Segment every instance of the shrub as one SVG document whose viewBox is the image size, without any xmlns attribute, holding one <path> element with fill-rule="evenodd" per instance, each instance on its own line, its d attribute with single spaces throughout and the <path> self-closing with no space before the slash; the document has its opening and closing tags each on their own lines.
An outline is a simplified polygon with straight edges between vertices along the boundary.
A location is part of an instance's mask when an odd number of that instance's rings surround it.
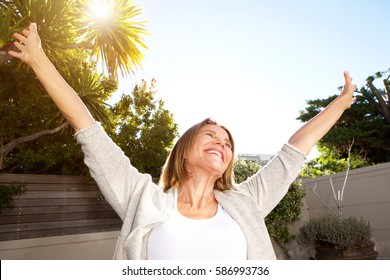
<svg viewBox="0 0 390 280">
<path fill-rule="evenodd" d="M 300 228 L 298 236 L 298 243 L 305 245 L 312 245 L 316 246 L 325 245 L 333 247 L 337 249 L 344 249 L 344 250 L 352 245 L 366 245 L 372 243 L 370 240 L 371 236 L 371 230 L 369 222 L 363 220 L 362 218 L 358 219 L 355 217 L 350 217 L 346 219 L 338 219 L 337 217 L 329 215 L 309 220 L 304 226 Z"/>
<path fill-rule="evenodd" d="M 11 208 L 13 207 L 12 202 L 12 197 L 15 195 L 19 195 L 26 191 L 25 190 L 24 186 L 20 184 L 16 184 L 12 185 L 0 185 L 0 209 L 3 208 Z"/>
</svg>

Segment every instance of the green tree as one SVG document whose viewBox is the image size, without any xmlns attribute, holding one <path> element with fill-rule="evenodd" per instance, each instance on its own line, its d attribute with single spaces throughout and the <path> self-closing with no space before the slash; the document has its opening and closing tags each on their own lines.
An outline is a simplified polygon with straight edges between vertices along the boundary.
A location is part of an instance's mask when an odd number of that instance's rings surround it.
<svg viewBox="0 0 390 280">
<path fill-rule="evenodd" d="M 0 67 L 0 153 L 0 168 L 3 172 L 26 173 L 40 173 L 67 174 L 80 173 L 80 168 L 84 166 L 82 162 L 82 156 L 73 138 L 73 132 L 69 127 L 60 113 L 30 69 L 25 66 L 15 71 L 15 60 Z M 81 98 L 96 118 L 102 122 L 108 129 L 113 127 L 108 105 L 104 102 L 116 88 L 116 83 L 97 72 L 95 65 L 90 65 L 77 58 L 68 61 L 73 71 L 62 69 L 62 73 L 66 80 L 78 91 Z M 52 135 L 49 137 L 41 137 L 46 135 Z"/>
<path fill-rule="evenodd" d="M 116 132 L 113 136 L 115 141 L 131 159 L 134 166 L 141 172 L 150 174 L 154 177 L 159 177 L 163 165 L 173 145 L 173 141 L 178 135 L 177 126 L 173 120 L 173 116 L 169 111 L 164 108 L 164 101 L 156 99 L 155 79 L 149 84 L 145 81 L 135 87 L 131 95 L 122 94 L 120 101 L 114 105 L 112 109 L 113 113 L 116 117 Z"/>
<path fill-rule="evenodd" d="M 25 162 L 31 162 L 31 166 L 40 166 L 38 158 L 41 151 L 38 147 L 44 144 L 36 140 L 42 136 L 55 134 L 67 127 L 67 123 L 59 114 L 52 102 L 48 100 L 34 74 L 25 66 L 20 66 L 20 62 L 13 59 L 6 53 L 14 47 L 12 41 L 12 34 L 28 26 L 29 22 L 37 22 L 43 48 L 46 54 L 69 83 L 73 86 L 96 119 L 102 122 L 109 128 L 113 128 L 110 112 L 105 102 L 115 89 L 119 70 L 123 74 L 130 74 L 142 61 L 142 48 L 146 48 L 141 37 L 147 33 L 142 27 L 144 23 L 134 20 L 142 11 L 129 0 L 119 0 L 106 2 L 112 4 L 106 10 L 112 9 L 113 13 L 104 20 L 100 19 L 94 11 L 96 7 L 89 5 L 95 1 L 71 0 L 28 0 L 24 1 L 9 0 L 0 2 L 0 70 L 2 74 L 0 78 L 1 87 L 0 124 L 1 129 L 0 142 L 0 170 L 32 170 L 18 160 L 15 155 L 29 155 Z M 95 70 L 98 60 L 104 63 L 102 68 L 109 72 L 108 78 Z M 71 138 L 68 131 L 58 137 L 66 143 L 65 137 Z M 47 172 L 51 169 L 44 163 L 40 171 Z M 21 144 L 29 143 L 31 154 L 28 146 L 15 150 Z M 64 167 L 66 171 L 75 169 Z M 56 166 L 54 162 L 49 166 Z M 35 153 L 35 158 L 30 157 Z M 52 137 L 51 141 L 57 140 Z"/>
<path fill-rule="evenodd" d="M 289 224 L 299 221 L 301 212 L 301 208 L 303 205 L 303 199 L 306 195 L 306 191 L 301 187 L 300 179 L 298 177 L 290 186 L 288 191 L 281 201 L 279 203 L 270 213 L 265 220 L 268 230 L 271 236 L 273 236 L 278 243 L 281 247 L 285 255 L 291 260 L 291 255 L 289 254 L 287 246 L 289 242 L 293 241 L 297 237 L 291 233 L 288 227 Z"/>
<path fill-rule="evenodd" d="M 235 163 L 234 170 L 235 183 L 240 183 L 244 181 L 248 178 L 253 175 L 259 170 L 261 166 L 260 165 L 257 161 L 249 161 L 241 159 L 237 159 Z"/>
<path fill-rule="evenodd" d="M 389 81 L 390 75 L 386 76 L 390 71 L 390 68 L 386 71 L 380 71 L 371 76 L 366 79 L 366 85 L 360 88 L 359 92 L 363 94 L 363 95 L 370 104 L 373 107 L 383 116 L 386 121 L 390 124 L 390 79 Z M 384 88 L 382 89 L 374 85 L 375 80 L 382 78 L 384 79 L 382 80 Z"/>
<path fill-rule="evenodd" d="M 389 104 L 388 95 L 389 83 L 388 78 L 384 79 L 385 89 L 377 89 L 372 83 L 373 77 L 367 78 L 367 85 L 358 90 L 363 94 L 356 94 L 356 101 L 352 104 L 351 108 L 347 110 L 335 125 L 318 143 L 319 148 L 325 147 L 337 154 L 337 158 L 347 158 L 348 148 L 354 138 L 354 144 L 351 155 L 363 157 L 369 164 L 381 163 L 390 161 L 390 123 L 387 119 Z M 297 119 L 305 122 L 313 117 L 338 96 L 334 95 L 328 98 L 312 100 L 307 101 L 308 106 L 302 111 Z"/>
<path fill-rule="evenodd" d="M 286 257 L 291 258 L 286 245 L 296 237 L 288 230 L 288 225 L 299 220 L 301 211 L 302 201 L 305 195 L 305 191 L 301 186 L 299 178 L 291 184 L 287 193 L 283 199 L 278 204 L 267 216 L 265 220 L 269 233 L 281 247 Z M 234 169 L 234 174 L 236 183 L 240 183 L 256 173 L 260 169 L 260 165 L 256 162 L 253 161 L 237 160 Z"/>
<path fill-rule="evenodd" d="M 349 169 L 354 169 L 364 167 L 369 165 L 365 158 L 358 154 L 351 154 L 349 159 L 341 154 L 336 151 L 329 148 L 325 146 L 318 146 L 318 150 L 320 154 L 318 157 L 310 161 L 306 162 L 304 167 L 301 172 L 301 175 L 304 177 L 313 178 L 328 175 L 334 174 L 340 172 L 345 172 Z"/>
<path fill-rule="evenodd" d="M 164 101 L 155 99 L 155 80 L 149 85 L 144 81 L 135 87 L 132 93 L 123 95 L 117 103 L 110 106 L 105 102 L 116 89 L 116 84 L 110 79 L 96 72 L 96 65 L 88 65 L 83 61 L 76 58 L 69 62 L 74 71 L 62 73 L 79 94 L 83 101 L 91 106 L 90 110 L 94 112 L 106 130 L 131 159 L 133 163 L 141 172 L 145 172 L 157 177 L 178 132 L 171 113 L 164 108 Z M 54 127 L 64 123 L 64 119 L 28 67 L 24 68 L 15 73 L 12 65 L 8 64 L 0 68 L 0 116 L 0 125 L 5 128 L 0 131 L 0 139 L 4 142 L 12 143 L 14 139 L 24 138 L 33 136 L 35 131 L 51 131 L 46 127 Z M 38 137 L 21 145 L 17 145 L 3 157 L 3 172 L 19 173 L 52 174 L 69 174 L 80 175 L 88 172 L 83 162 L 83 156 L 80 149 L 74 140 L 73 130 L 69 128 L 54 134 L 49 137 Z M 7 148 L 4 144 L 1 148 Z"/>
</svg>

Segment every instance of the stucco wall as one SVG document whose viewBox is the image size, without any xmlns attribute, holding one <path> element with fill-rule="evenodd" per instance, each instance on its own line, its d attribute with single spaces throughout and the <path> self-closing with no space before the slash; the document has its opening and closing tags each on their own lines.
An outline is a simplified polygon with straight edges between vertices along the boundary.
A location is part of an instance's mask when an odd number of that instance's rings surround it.
<svg viewBox="0 0 390 280">
<path fill-rule="evenodd" d="M 390 259 L 390 163 L 386 163 L 373 166 L 353 170 L 349 172 L 343 198 L 343 217 L 347 217 L 352 216 L 361 217 L 369 221 L 372 229 L 372 239 L 376 244 L 376 249 L 379 254 L 378 259 Z M 337 213 L 337 206 L 330 183 L 330 179 L 332 179 L 336 194 L 342 188 L 346 174 L 345 172 L 313 179 L 307 179 L 302 182 L 307 191 L 301 218 L 300 222 L 293 225 L 290 229 L 296 234 L 300 226 L 311 217 L 315 217 L 319 215 L 332 212 L 325 205 L 329 205 L 334 212 Z M 299 247 L 295 242 L 290 248 L 295 259 L 307 259 L 312 253 L 310 249 Z M 314 194 L 314 190 L 323 201 L 323 202 Z"/>
</svg>

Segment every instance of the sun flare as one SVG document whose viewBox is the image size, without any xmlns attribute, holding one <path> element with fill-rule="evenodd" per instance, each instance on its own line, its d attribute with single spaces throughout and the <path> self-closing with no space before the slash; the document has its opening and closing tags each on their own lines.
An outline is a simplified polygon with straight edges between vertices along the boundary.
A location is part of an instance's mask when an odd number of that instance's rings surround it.
<svg viewBox="0 0 390 280">
<path fill-rule="evenodd" d="M 108 22 L 112 21 L 114 15 L 113 6 L 112 0 L 92 0 L 89 5 L 89 11 L 91 18 L 92 18 L 99 22 Z"/>
</svg>

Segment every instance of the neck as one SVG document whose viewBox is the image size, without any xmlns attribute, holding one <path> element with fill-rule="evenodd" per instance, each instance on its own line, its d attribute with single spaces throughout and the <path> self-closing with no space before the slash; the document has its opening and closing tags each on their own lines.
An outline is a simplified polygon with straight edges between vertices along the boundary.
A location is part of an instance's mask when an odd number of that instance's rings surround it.
<svg viewBox="0 0 390 280">
<path fill-rule="evenodd" d="M 193 177 L 180 185 L 179 190 L 178 200 L 183 203 L 191 205 L 192 207 L 196 207 L 200 206 L 204 203 L 209 203 L 215 201 L 214 193 L 214 189 L 215 179 L 205 178 L 197 178 Z"/>
<path fill-rule="evenodd" d="M 178 190 L 178 209 L 183 215 L 188 217 L 197 219 L 208 218 L 214 216 L 217 210 L 218 203 L 217 202 L 214 195 L 214 186 L 215 180 L 210 178 L 210 180 L 203 178 L 191 178 L 191 179 L 181 184 Z"/>
</svg>

